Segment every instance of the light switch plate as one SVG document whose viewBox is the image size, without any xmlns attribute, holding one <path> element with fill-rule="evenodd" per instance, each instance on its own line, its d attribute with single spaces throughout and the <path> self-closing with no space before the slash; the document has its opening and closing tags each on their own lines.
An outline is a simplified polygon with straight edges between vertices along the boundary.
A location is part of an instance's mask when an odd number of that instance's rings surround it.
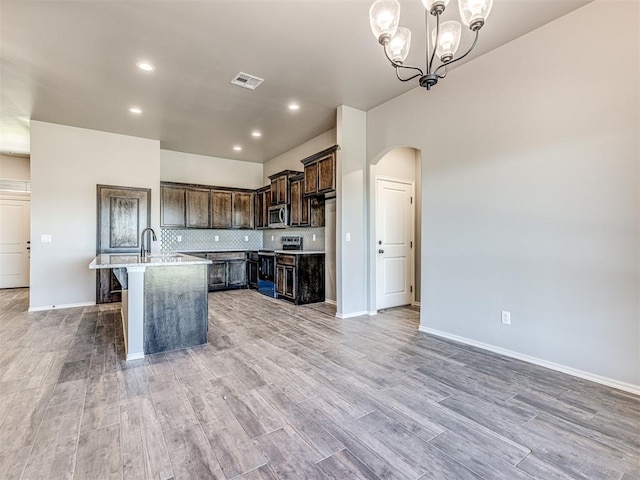
<svg viewBox="0 0 640 480">
<path fill-rule="evenodd" d="M 218 242 L 219 241 L 219 237 L 220 236 L 216 235 L 215 234 L 214 241 Z"/>
<path fill-rule="evenodd" d="M 346 234 L 346 242 L 350 242 L 351 240 L 351 235 L 348 231 Z"/>
<path fill-rule="evenodd" d="M 244 236 L 244 241 L 247 242 L 249 241 L 249 236 L 247 235 Z"/>
<path fill-rule="evenodd" d="M 177 241 L 178 242 L 182 242 L 182 237 L 183 236 L 179 235 L 176 237 Z"/>
</svg>

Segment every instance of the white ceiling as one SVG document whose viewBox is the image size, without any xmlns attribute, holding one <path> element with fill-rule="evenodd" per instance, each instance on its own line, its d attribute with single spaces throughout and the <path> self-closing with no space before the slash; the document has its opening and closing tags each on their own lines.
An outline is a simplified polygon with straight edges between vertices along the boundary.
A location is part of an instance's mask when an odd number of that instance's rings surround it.
<svg viewBox="0 0 640 480">
<path fill-rule="evenodd" d="M 370 31 L 367 14 L 372 0 L 145 0 L 123 1 L 99 0 L 0 0 L 0 60 L 1 64 L 0 151 L 28 152 L 28 119 L 38 120 L 161 140 L 161 148 L 261 163 L 335 126 L 335 107 L 343 104 L 366 111 L 416 86 L 399 82 Z M 471 59 L 512 40 L 589 2 L 591 0 L 496 0 Z M 401 23 L 413 31 L 413 46 L 407 64 L 424 65 L 424 10 L 419 0 L 402 0 Z M 239 88 L 228 83 L 240 71 L 266 79 L 256 91 Z M 139 60 L 148 60 L 157 66 L 152 74 L 135 68 Z M 299 101 L 302 109 L 293 113 L 286 108 L 290 101 Z M 138 117 L 128 112 L 130 106 L 138 106 L 145 112 Z M 445 15 L 458 16 L 454 0 Z M 261 140 L 250 137 L 253 128 L 263 132 Z M 243 145 L 243 152 L 234 152 L 232 146 Z M 437 95 L 437 87 L 424 95 Z"/>
</svg>

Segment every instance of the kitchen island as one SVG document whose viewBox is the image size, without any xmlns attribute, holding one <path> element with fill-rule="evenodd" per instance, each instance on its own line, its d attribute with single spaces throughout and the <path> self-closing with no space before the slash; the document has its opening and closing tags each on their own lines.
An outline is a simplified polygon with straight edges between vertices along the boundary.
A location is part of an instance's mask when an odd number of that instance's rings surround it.
<svg viewBox="0 0 640 480">
<path fill-rule="evenodd" d="M 126 360 L 142 358 L 147 354 L 173 350 L 206 343 L 208 322 L 207 277 L 207 266 L 210 260 L 182 254 L 153 254 L 145 257 L 129 254 L 99 254 L 89 265 L 90 269 L 113 269 L 114 273 L 122 285 L 122 315 Z"/>
</svg>

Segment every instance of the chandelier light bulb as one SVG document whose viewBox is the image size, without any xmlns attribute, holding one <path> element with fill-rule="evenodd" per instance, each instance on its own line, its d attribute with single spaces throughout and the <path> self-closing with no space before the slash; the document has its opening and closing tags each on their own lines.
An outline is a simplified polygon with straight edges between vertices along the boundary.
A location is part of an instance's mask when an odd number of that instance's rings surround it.
<svg viewBox="0 0 640 480">
<path fill-rule="evenodd" d="M 491 11 L 493 3 L 493 0 L 459 0 L 458 4 L 462 22 L 473 31 L 479 30 L 483 26 Z"/>
<path fill-rule="evenodd" d="M 403 27 L 399 27 L 396 32 L 396 33 L 385 47 L 389 58 L 398 64 L 402 64 L 408 55 L 411 41 L 411 31 L 407 28 Z"/>
<path fill-rule="evenodd" d="M 400 3 L 396 0 L 378 0 L 370 7 L 370 24 L 373 35 L 381 44 L 386 45 L 395 34 L 398 28 L 400 13 Z"/>
<path fill-rule="evenodd" d="M 460 42 L 462 28 L 460 23 L 456 21 L 448 21 L 441 24 L 436 52 L 436 55 L 444 62 L 450 61 L 454 56 L 459 46 Z M 435 45 L 436 39 L 436 32 L 435 28 L 432 32 L 432 41 Z"/>
</svg>

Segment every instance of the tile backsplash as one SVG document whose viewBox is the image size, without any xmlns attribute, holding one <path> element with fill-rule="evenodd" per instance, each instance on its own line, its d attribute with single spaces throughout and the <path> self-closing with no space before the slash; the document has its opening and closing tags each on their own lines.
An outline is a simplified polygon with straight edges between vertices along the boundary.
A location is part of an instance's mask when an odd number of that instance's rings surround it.
<svg viewBox="0 0 640 480">
<path fill-rule="evenodd" d="M 281 236 L 299 236 L 303 237 L 303 250 L 325 250 L 325 227 L 316 227 L 314 228 L 300 228 L 272 229 L 262 231 L 264 235 L 263 240 L 263 248 L 268 249 L 279 249 L 282 247 Z M 316 237 L 315 241 L 313 238 L 314 234 Z"/>
<path fill-rule="evenodd" d="M 239 250 L 280 249 L 282 245 L 281 236 L 303 236 L 303 250 L 325 250 L 325 227 L 319 227 L 315 228 L 296 228 L 261 230 L 225 230 L 203 229 L 161 229 L 160 235 L 161 251 L 184 251 Z M 180 236 L 181 241 L 177 241 Z"/>
<path fill-rule="evenodd" d="M 161 251 L 199 251 L 222 250 L 257 250 L 263 248 L 263 232 L 254 230 L 231 230 L 199 229 L 161 229 Z M 177 241 L 180 236 L 182 241 Z"/>
</svg>

